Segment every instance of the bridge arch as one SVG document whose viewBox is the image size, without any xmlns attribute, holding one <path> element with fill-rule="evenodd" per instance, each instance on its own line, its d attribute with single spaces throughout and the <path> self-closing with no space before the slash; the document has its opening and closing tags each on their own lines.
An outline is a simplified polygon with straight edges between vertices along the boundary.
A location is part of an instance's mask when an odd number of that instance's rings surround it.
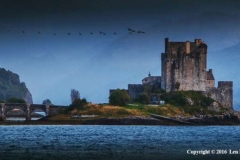
<svg viewBox="0 0 240 160">
<path fill-rule="evenodd" d="M 30 105 L 30 113 L 31 115 L 34 111 L 39 110 L 43 111 L 47 116 L 47 112 L 46 107 L 45 105 Z"/>
<path fill-rule="evenodd" d="M 12 105 L 8 104 L 6 106 L 5 113 L 7 114 L 9 112 L 14 110 L 15 109 L 21 110 L 22 112 L 26 113 L 27 110 L 26 105 L 17 105 L 19 104 L 15 105 L 17 104 L 14 105 L 10 104 Z"/>
<path fill-rule="evenodd" d="M 0 103 L 0 121 L 5 121 L 8 112 L 14 109 L 18 109 L 24 112 L 26 117 L 26 120 L 31 120 L 31 113 L 38 109 L 43 111 L 44 113 L 45 111 L 46 116 L 52 116 L 58 114 L 60 110 L 62 110 L 66 108 L 66 106 L 47 105 L 33 104 L 29 104 L 11 103 Z"/>
</svg>

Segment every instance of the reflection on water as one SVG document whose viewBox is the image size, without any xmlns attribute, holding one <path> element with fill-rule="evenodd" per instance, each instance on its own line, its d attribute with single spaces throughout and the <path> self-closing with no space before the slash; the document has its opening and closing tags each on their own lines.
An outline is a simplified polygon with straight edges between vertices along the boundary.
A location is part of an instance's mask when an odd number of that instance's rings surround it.
<svg viewBox="0 0 240 160">
<path fill-rule="evenodd" d="M 47 125 L 31 126 L 17 125 L 15 126 L 0 126 L 0 133 L 1 137 L 0 142 L 0 159 L 8 160 L 13 159 L 65 159 L 120 159 L 161 159 L 165 160 L 172 159 L 222 159 L 239 159 L 240 155 L 210 155 L 200 156 L 187 155 L 187 150 L 189 149 L 193 150 L 228 149 L 239 149 L 240 137 L 238 133 L 240 132 L 240 127 L 217 127 L 178 127 L 156 126 L 92 126 L 70 125 Z"/>
<path fill-rule="evenodd" d="M 46 113 L 44 112 L 34 112 L 36 113 L 43 116 L 46 116 Z"/>
<path fill-rule="evenodd" d="M 7 116 L 6 121 L 21 121 L 21 122 L 26 120 L 26 118 L 24 117 L 8 117 Z M 37 117 L 32 117 L 31 120 L 37 120 L 41 118 L 42 117 L 35 118 Z"/>
</svg>

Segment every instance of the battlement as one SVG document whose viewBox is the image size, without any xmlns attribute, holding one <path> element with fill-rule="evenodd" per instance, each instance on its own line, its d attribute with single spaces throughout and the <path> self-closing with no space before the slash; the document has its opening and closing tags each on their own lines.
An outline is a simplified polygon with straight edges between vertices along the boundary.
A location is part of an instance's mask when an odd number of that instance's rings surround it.
<svg viewBox="0 0 240 160">
<path fill-rule="evenodd" d="M 225 87 L 231 87 L 232 89 L 233 85 L 233 82 L 231 81 L 219 81 L 218 83 L 218 87 L 224 88 Z"/>
<path fill-rule="evenodd" d="M 187 41 L 183 42 L 170 42 L 168 38 L 165 38 L 165 53 L 168 53 L 168 58 L 172 58 L 171 55 L 175 55 L 180 53 L 181 54 L 187 54 L 187 55 L 196 50 L 202 49 L 203 48 L 207 48 L 207 45 L 200 39 L 195 39 L 194 42 Z"/>
<path fill-rule="evenodd" d="M 143 85 L 141 84 L 128 84 L 128 88 L 131 89 L 135 89 L 133 88 L 138 89 L 142 89 L 143 87 Z"/>
</svg>

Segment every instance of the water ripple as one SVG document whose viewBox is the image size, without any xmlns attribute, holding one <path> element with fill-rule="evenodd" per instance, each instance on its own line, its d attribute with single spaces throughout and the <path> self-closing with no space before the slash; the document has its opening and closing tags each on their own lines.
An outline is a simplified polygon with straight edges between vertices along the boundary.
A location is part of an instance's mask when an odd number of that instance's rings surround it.
<svg viewBox="0 0 240 160">
<path fill-rule="evenodd" d="M 3 160 L 14 159 L 67 159 L 71 158 L 76 159 L 145 159 L 193 159 L 204 158 L 202 157 L 192 157 L 186 154 L 186 149 L 239 149 L 240 136 L 238 134 L 240 131 L 240 127 L 234 126 L 193 127 L 191 126 L 172 127 L 168 126 L 100 126 L 62 125 L 60 126 L 56 125 L 22 126 L 0 126 L 0 133 L 1 137 L 0 142 L 0 159 Z"/>
</svg>

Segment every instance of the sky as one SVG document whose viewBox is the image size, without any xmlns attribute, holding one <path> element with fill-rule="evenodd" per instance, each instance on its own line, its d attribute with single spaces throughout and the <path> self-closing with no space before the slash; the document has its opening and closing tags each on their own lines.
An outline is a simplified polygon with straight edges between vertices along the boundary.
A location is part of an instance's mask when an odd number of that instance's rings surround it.
<svg viewBox="0 0 240 160">
<path fill-rule="evenodd" d="M 210 1 L 204 0 L 199 1 L 187 0 L 74 0 L 1 0 L 0 5 L 0 67 L 10 70 L 20 76 L 21 81 L 25 82 L 33 97 L 33 103 L 40 103 L 47 98 L 51 100 L 53 104 L 64 105 L 70 104 L 70 89 L 79 90 L 81 96 L 94 103 L 108 103 L 109 89 L 120 88 L 127 88 L 127 84 L 138 84 L 150 73 L 157 76 L 161 75 L 161 65 L 160 56 L 164 49 L 164 38 L 168 37 L 171 41 L 193 41 L 197 38 L 204 40 L 208 46 L 208 68 L 212 68 L 216 81 L 223 80 L 234 82 L 234 109 L 240 109 L 240 89 L 238 73 L 238 69 L 240 46 L 240 2 L 236 0 L 214 0 Z M 127 28 L 146 32 L 130 34 Z"/>
</svg>

